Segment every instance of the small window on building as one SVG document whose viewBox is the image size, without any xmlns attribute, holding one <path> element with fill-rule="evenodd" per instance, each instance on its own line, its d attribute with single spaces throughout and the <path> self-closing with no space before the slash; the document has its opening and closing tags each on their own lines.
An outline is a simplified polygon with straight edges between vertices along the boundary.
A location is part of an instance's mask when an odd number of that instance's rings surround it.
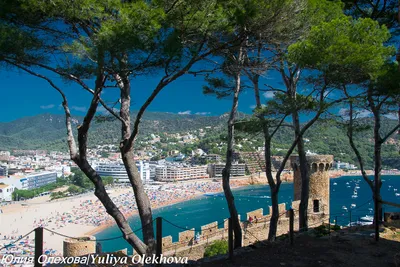
<svg viewBox="0 0 400 267">
<path fill-rule="evenodd" d="M 319 212 L 320 211 L 319 204 L 319 200 L 313 200 L 313 211 L 315 212 Z"/>
</svg>

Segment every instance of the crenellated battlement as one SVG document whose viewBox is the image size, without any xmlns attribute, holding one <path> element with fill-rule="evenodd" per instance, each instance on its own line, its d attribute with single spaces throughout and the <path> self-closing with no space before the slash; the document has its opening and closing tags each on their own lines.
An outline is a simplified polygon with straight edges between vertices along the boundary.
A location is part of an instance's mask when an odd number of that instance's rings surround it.
<svg viewBox="0 0 400 267">
<path fill-rule="evenodd" d="M 167 236 L 162 238 L 163 254 L 168 255 L 192 249 L 197 246 L 203 246 L 215 240 L 228 239 L 228 219 L 225 219 L 222 223 L 214 222 L 201 226 L 200 229 L 193 228 L 179 233 L 179 240 L 175 242 L 172 242 L 172 236 Z M 250 245 L 253 235 L 263 239 L 267 238 L 270 220 L 271 218 L 272 208 L 270 205 L 268 214 L 264 214 L 264 210 L 261 208 L 256 210 L 250 211 L 246 213 L 246 218 L 241 224 L 243 231 L 243 245 Z M 279 214 L 277 235 L 287 234 L 289 230 L 289 212 L 286 208 L 286 204 L 282 202 L 279 206 Z M 311 207 L 308 213 L 309 215 L 309 224 L 312 225 L 316 222 L 320 222 L 324 220 L 328 221 L 328 212 L 324 212 L 325 208 L 318 212 L 314 212 Z M 290 206 L 294 211 L 295 218 L 294 227 L 295 231 L 299 230 L 298 221 L 298 209 L 300 204 L 300 200 L 292 202 Z M 196 241 L 196 236 L 197 232 L 200 236 L 200 240 Z M 247 220 L 252 216 L 253 220 L 251 223 Z M 310 208 L 313 200 L 309 200 Z"/>
<path fill-rule="evenodd" d="M 333 155 L 309 155 L 311 156 L 307 156 L 307 163 L 308 169 L 312 171 L 312 172 L 316 172 L 318 171 L 320 172 L 327 171 L 332 167 L 333 159 Z M 291 164 L 294 171 L 298 170 L 300 165 L 299 160 L 299 156 L 295 155 L 290 157 Z"/>
</svg>

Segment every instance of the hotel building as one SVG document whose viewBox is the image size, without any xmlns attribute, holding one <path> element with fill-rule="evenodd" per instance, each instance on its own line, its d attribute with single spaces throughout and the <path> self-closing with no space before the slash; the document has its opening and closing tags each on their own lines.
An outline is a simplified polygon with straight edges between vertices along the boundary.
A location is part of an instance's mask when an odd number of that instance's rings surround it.
<svg viewBox="0 0 400 267">
<path fill-rule="evenodd" d="M 164 165 L 166 166 L 157 166 L 156 169 L 156 180 L 159 181 L 169 182 L 186 180 L 199 179 L 208 178 L 207 171 L 207 166 L 196 166 L 188 167 L 174 166 L 170 166 Z"/>
<path fill-rule="evenodd" d="M 106 176 L 113 177 L 114 181 L 114 182 L 123 183 L 129 183 L 129 178 L 126 170 L 124 165 L 122 164 L 107 164 L 101 163 L 103 164 L 99 164 L 96 168 L 97 173 L 101 176 L 106 177 Z M 150 181 L 150 170 L 149 163 L 145 163 L 142 161 L 140 161 L 136 163 L 141 179 L 145 182 Z"/>
<path fill-rule="evenodd" d="M 222 171 L 225 167 L 225 164 L 210 164 L 209 167 L 209 172 L 210 178 L 221 178 L 222 176 Z M 245 176 L 245 172 L 246 166 L 245 164 L 232 164 L 231 169 L 231 171 L 230 175 L 233 176 Z"/>
</svg>

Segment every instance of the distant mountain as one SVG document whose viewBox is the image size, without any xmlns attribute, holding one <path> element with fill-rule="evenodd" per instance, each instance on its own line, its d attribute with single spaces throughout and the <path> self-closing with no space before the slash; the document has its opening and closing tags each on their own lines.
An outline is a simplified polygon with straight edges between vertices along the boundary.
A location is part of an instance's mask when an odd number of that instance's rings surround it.
<svg viewBox="0 0 400 267">
<path fill-rule="evenodd" d="M 47 114 L 47 113 L 29 117 L 25 117 L 9 122 L 4 122 L 0 123 L 0 150 L 21 149 L 50 149 L 61 148 L 66 149 L 66 141 L 65 115 Z M 155 112 L 147 112 L 143 117 L 140 132 L 142 134 L 166 132 L 168 133 L 179 132 L 183 132 L 208 126 L 221 126 L 227 121 L 227 117 L 223 116 L 209 116 Z M 112 121 L 105 121 L 101 123 L 94 121 L 91 127 L 90 132 L 92 135 L 90 139 L 91 144 L 108 143 L 114 143 L 118 141 L 120 137 L 119 121 L 114 120 Z M 83 119 L 83 117 L 73 117 L 73 124 L 78 125 Z M 135 117 L 136 113 L 131 115 Z"/>
</svg>

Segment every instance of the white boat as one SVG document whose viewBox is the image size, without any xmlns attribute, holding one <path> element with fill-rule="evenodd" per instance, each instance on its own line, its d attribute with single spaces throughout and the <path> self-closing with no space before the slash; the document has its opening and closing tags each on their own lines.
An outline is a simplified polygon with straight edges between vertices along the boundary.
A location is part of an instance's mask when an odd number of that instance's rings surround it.
<svg viewBox="0 0 400 267">
<path fill-rule="evenodd" d="M 350 186 L 347 186 L 347 188 L 350 188 Z"/>
<path fill-rule="evenodd" d="M 360 189 L 360 187 L 358 186 L 354 187 L 357 189 Z"/>
<path fill-rule="evenodd" d="M 347 207 L 346 206 L 342 206 L 342 209 L 347 211 Z"/>
<path fill-rule="evenodd" d="M 394 195 L 399 196 L 400 196 L 400 193 L 397 193 Z"/>
<path fill-rule="evenodd" d="M 374 218 L 374 217 L 370 215 L 368 215 L 361 217 L 360 220 L 371 222 L 373 222 Z"/>
<path fill-rule="evenodd" d="M 359 195 L 356 194 L 352 195 L 353 200 L 354 199 L 359 197 L 357 196 Z"/>
<path fill-rule="evenodd" d="M 346 182 L 346 185 L 349 185 L 349 182 Z"/>
<path fill-rule="evenodd" d="M 337 185 L 336 181 L 335 183 L 334 181 L 333 185 Z"/>
<path fill-rule="evenodd" d="M 398 190 L 396 188 L 392 190 L 395 192 Z"/>
<path fill-rule="evenodd" d="M 355 208 L 356 206 L 356 204 L 351 204 L 351 208 Z"/>
<path fill-rule="evenodd" d="M 351 222 L 351 224 L 346 225 L 348 226 L 359 226 L 370 225 L 374 222 L 367 222 L 357 221 L 355 222 Z"/>
</svg>

